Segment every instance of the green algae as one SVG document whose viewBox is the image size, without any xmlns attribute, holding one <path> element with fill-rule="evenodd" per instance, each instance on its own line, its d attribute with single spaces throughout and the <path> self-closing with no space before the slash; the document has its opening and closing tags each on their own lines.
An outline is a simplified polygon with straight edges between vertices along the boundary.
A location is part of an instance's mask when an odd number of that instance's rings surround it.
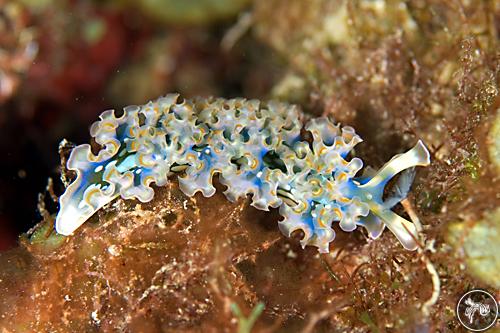
<svg viewBox="0 0 500 333">
<path fill-rule="evenodd" d="M 231 303 L 231 309 L 233 313 L 238 319 L 238 333 L 250 333 L 255 323 L 258 318 L 262 313 L 265 308 L 264 302 L 258 302 L 253 309 L 248 318 L 242 313 L 237 303 Z"/>
<path fill-rule="evenodd" d="M 38 225 L 29 237 L 28 240 L 31 245 L 45 253 L 50 253 L 56 251 L 60 246 L 64 244 L 66 237 L 56 233 L 52 223 L 45 223 Z"/>
<path fill-rule="evenodd" d="M 363 312 L 362 312 L 360 316 L 360 320 L 368 326 L 372 332 L 376 333 L 380 332 L 378 328 L 372 319 L 369 313 L 365 311 Z"/>
<path fill-rule="evenodd" d="M 497 174 L 500 174 L 500 109 L 498 109 L 488 136 L 488 150 L 490 159 L 493 165 L 495 166 Z"/>
<path fill-rule="evenodd" d="M 471 156 L 465 159 L 464 163 L 464 167 L 466 171 L 473 180 L 477 180 L 479 178 L 481 170 L 481 162 L 478 156 L 474 154 L 474 155 Z"/>
<path fill-rule="evenodd" d="M 99 42 L 104 35 L 106 31 L 106 24 L 103 20 L 96 18 L 94 18 L 85 23 L 83 27 L 83 36 L 86 41 L 91 44 L 95 44 L 95 43 Z"/>
<path fill-rule="evenodd" d="M 140 9 L 143 13 L 153 18 L 158 21 L 169 24 L 205 24 L 219 20 L 229 18 L 238 14 L 249 2 L 248 0 L 184 0 L 180 1 L 174 0 L 150 0 L 136 1 L 122 0 L 125 2 L 135 6 Z"/>
<path fill-rule="evenodd" d="M 470 274 L 479 280 L 496 288 L 500 288 L 500 258 L 497 253 L 500 253 L 500 207 L 494 211 L 487 213 L 482 220 L 471 222 L 458 222 L 450 225 L 448 231 L 448 239 L 459 253 L 463 252 L 467 270 Z"/>
</svg>

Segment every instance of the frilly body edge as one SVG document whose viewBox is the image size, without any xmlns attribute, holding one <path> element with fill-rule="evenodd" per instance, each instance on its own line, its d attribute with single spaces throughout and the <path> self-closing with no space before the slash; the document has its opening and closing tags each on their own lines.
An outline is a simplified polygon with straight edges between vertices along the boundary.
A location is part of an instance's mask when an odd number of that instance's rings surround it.
<svg viewBox="0 0 500 333">
<path fill-rule="evenodd" d="M 311 245 L 318 247 L 320 252 L 328 252 L 330 242 L 336 237 L 331 223 L 338 223 L 341 229 L 349 232 L 360 226 L 366 228 L 371 238 L 378 238 L 386 226 L 393 232 L 404 247 L 411 250 L 416 249 L 414 224 L 389 210 L 391 206 L 383 202 L 384 187 L 390 179 L 403 170 L 430 164 L 429 153 L 421 141 L 406 153 L 395 156 L 371 177 L 356 177 L 364 163 L 358 158 L 346 159 L 352 148 L 362 140 L 351 127 L 336 125 L 326 118 L 311 119 L 303 126 L 301 114 L 295 106 L 276 102 L 265 103 L 255 100 L 217 98 L 186 100 L 178 104 L 178 94 L 170 94 L 146 105 L 125 107 L 123 116 L 117 118 L 112 110 L 103 112 L 97 122 L 92 125 L 90 132 L 95 141 L 103 147 L 96 156 L 92 153 L 89 144 L 80 145 L 73 149 L 67 163 L 68 169 L 76 171 L 77 176 L 60 198 L 60 209 L 56 218 L 56 231 L 64 235 L 70 235 L 97 211 L 117 197 L 148 202 L 155 196 L 150 184 L 165 185 L 171 175 L 177 174 L 181 190 L 189 197 L 200 191 L 206 198 L 216 193 L 212 181 L 214 175 L 218 175 L 220 182 L 227 187 L 224 194 L 232 202 L 251 193 L 253 206 L 258 209 L 278 208 L 283 219 L 279 223 L 280 230 L 288 236 L 295 230 L 303 230 L 302 246 Z M 308 142 L 301 135 L 302 128 L 312 134 L 312 141 Z"/>
</svg>

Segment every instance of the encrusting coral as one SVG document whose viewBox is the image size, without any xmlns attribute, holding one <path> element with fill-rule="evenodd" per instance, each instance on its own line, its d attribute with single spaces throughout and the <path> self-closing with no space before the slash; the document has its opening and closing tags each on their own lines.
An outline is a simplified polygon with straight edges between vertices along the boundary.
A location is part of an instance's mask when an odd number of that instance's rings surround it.
<svg viewBox="0 0 500 333">
<path fill-rule="evenodd" d="M 383 194 L 385 186 L 393 176 L 406 169 L 429 164 L 429 153 L 421 142 L 408 152 L 394 157 L 376 173 L 370 176 L 356 176 L 363 164 L 360 158 L 346 159 L 352 148 L 362 140 L 351 127 L 335 125 L 327 118 L 310 119 L 303 128 L 300 114 L 296 107 L 287 104 L 275 102 L 262 103 L 257 100 L 200 98 L 178 102 L 178 95 L 171 94 L 145 105 L 125 107 L 123 116 L 117 118 L 112 110 L 102 113 L 99 120 L 91 126 L 91 135 L 102 148 L 95 156 L 88 143 L 73 148 L 67 164 L 68 169 L 76 171 L 77 177 L 60 198 L 60 208 L 56 220 L 56 231 L 68 236 L 97 211 L 117 197 L 148 202 L 154 197 L 154 191 L 150 185 L 154 182 L 158 187 L 167 184 L 169 175 L 182 172 L 179 181 L 180 188 L 189 197 L 200 191 L 206 198 L 216 193 L 212 181 L 214 174 L 220 174 L 220 182 L 228 188 L 224 193 L 231 202 L 252 193 L 252 206 L 262 210 L 276 207 L 284 218 L 279 224 L 281 230 L 289 237 L 294 230 L 300 230 L 305 234 L 300 244 L 317 246 L 320 252 L 328 252 L 330 243 L 335 237 L 331 222 L 337 221 L 343 231 L 353 231 L 359 225 L 365 227 L 372 238 L 378 238 L 386 226 L 393 232 L 406 249 L 416 249 L 416 229 L 412 223 L 389 210 L 407 195 L 413 177 L 402 177 L 396 194 L 384 201 Z M 312 142 L 306 141 L 301 134 L 302 128 L 312 135 Z"/>
</svg>

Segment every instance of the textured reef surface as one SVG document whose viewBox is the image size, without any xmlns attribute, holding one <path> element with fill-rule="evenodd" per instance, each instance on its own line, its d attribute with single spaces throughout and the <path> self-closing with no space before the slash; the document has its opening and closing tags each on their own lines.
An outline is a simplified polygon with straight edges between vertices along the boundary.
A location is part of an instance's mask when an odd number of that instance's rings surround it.
<svg viewBox="0 0 500 333">
<path fill-rule="evenodd" d="M 189 198 L 174 181 L 156 189 L 154 198 L 148 203 L 118 198 L 111 206 L 99 211 L 72 236 L 66 237 L 53 232 L 53 218 L 39 225 L 29 238 L 24 238 L 20 248 L 1 254 L 0 291 L 5 296 L 0 299 L 1 327 L 8 331 L 63 332 L 71 331 L 102 332 L 126 331 L 139 332 L 220 331 L 235 332 L 254 307 L 264 304 L 265 308 L 254 327 L 254 332 L 279 327 L 278 332 L 301 331 L 306 324 L 328 331 L 332 324 L 347 331 L 363 312 L 362 308 L 353 307 L 355 299 L 364 299 L 371 304 L 376 301 L 361 295 L 346 299 L 351 284 L 360 283 L 391 288 L 395 295 L 392 306 L 401 307 L 407 300 L 399 295 L 412 290 L 411 302 L 418 307 L 431 288 L 419 258 L 413 255 L 406 258 L 411 265 L 391 274 L 379 276 L 374 269 L 385 262 L 384 249 L 391 249 L 400 259 L 409 252 L 388 236 L 362 249 L 357 244 L 367 242 L 361 233 L 338 233 L 331 256 L 319 255 L 315 248 L 302 249 L 297 237 L 288 240 L 277 229 L 278 214 L 257 210 L 243 199 L 231 204 L 223 194 L 223 186 L 215 181 L 216 193 L 208 199 L 199 194 Z M 417 286 L 412 283 L 417 278 L 425 279 L 427 286 Z M 370 257 L 369 265 L 360 271 L 358 266 Z M 237 306 L 245 316 L 240 319 L 233 310 Z M 322 319 L 334 314 L 331 323 Z"/>
</svg>

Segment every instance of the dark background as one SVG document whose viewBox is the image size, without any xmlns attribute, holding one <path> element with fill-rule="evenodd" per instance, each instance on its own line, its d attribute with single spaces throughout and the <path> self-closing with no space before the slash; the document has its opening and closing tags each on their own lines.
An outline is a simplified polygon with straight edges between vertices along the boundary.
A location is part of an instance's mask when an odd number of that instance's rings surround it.
<svg viewBox="0 0 500 333">
<path fill-rule="evenodd" d="M 185 97 L 214 95 L 227 97 L 240 96 L 253 97 L 266 95 L 279 71 L 277 64 L 257 62 L 267 50 L 249 35 L 245 33 L 231 49 L 221 46 L 221 41 L 238 21 L 238 14 L 247 9 L 244 3 L 232 12 L 222 14 L 204 9 L 202 16 L 190 16 L 190 8 L 173 8 L 179 12 L 173 17 L 151 16 L 151 12 L 123 4 L 117 5 L 110 1 L 103 4 L 85 1 L 27 2 L 14 1 L 0 5 L 0 250 L 14 246 L 19 234 L 26 231 L 40 221 L 41 217 L 37 209 L 38 194 L 44 192 L 49 177 L 53 177 L 55 194 L 60 195 L 64 189 L 59 180 L 59 165 L 58 144 L 64 138 L 79 145 L 89 141 L 88 129 L 102 111 L 131 104 L 141 104 L 170 92 L 181 92 Z M 57 205 L 46 199 L 47 207 L 53 215 L 57 210 Z M 168 0 L 161 6 L 170 6 Z"/>
</svg>

